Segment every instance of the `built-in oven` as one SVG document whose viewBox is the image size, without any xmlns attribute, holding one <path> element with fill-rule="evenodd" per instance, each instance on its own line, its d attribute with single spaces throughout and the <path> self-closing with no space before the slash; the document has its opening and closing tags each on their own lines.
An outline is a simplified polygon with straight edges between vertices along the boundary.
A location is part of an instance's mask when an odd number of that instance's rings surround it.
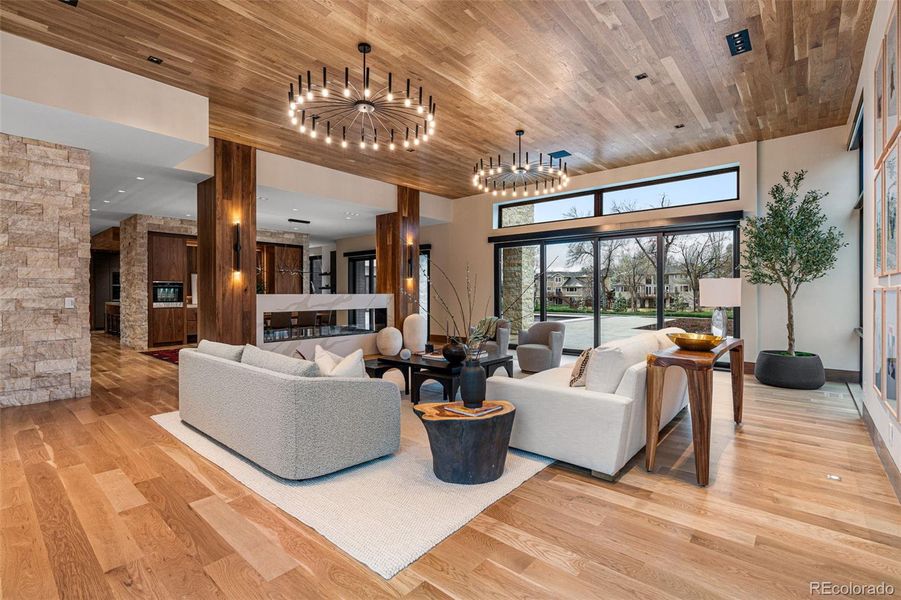
<svg viewBox="0 0 901 600">
<path fill-rule="evenodd" d="M 152 281 L 152 308 L 162 308 L 183 307 L 184 298 L 183 297 L 183 282 L 179 281 Z"/>
</svg>

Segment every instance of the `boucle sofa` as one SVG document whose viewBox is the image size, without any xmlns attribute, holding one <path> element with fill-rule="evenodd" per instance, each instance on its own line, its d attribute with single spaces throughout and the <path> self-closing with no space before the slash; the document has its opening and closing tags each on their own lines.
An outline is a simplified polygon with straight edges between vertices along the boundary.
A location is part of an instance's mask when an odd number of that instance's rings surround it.
<svg viewBox="0 0 901 600">
<path fill-rule="evenodd" d="M 400 392 L 392 382 L 375 379 L 328 377 L 301 377 L 288 375 L 190 349 L 182 349 L 179 354 L 179 411 L 183 421 L 274 474 L 285 479 L 307 479 L 327 474 L 396 452 L 400 441 Z"/>
<path fill-rule="evenodd" d="M 516 415 L 511 436 L 510 446 L 590 469 L 594 476 L 614 480 L 624 465 L 646 444 L 646 357 L 648 353 L 671 346 L 672 342 L 664 334 L 683 330 L 670 328 L 608 343 L 592 351 L 586 387 L 569 387 L 572 365 L 550 369 L 522 379 L 494 376 L 488 379 L 486 397 L 511 401 L 516 407 Z M 687 379 L 682 369 L 674 368 L 666 370 L 660 424 L 662 429 L 687 403 Z"/>
</svg>

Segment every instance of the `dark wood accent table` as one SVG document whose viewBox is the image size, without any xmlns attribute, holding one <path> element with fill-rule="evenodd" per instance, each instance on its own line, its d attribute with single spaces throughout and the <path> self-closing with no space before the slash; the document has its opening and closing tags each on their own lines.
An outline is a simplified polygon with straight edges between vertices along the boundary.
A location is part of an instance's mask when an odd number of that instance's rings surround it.
<svg viewBox="0 0 901 600">
<path fill-rule="evenodd" d="M 459 389 L 459 381 L 462 364 L 451 365 L 444 360 L 429 359 L 422 355 L 413 355 L 408 359 L 403 359 L 396 355 L 394 356 L 380 356 L 377 360 L 382 364 L 409 370 L 411 383 L 411 400 L 414 404 L 419 402 L 419 389 L 424 379 L 413 376 L 419 371 L 427 370 L 433 373 L 450 377 L 452 381 L 452 389 Z M 480 359 L 479 363 L 485 370 L 489 378 L 497 369 L 503 367 L 511 378 L 513 369 L 513 356 L 508 354 L 499 352 L 489 354 Z"/>
<path fill-rule="evenodd" d="M 433 471 L 440 480 L 451 483 L 466 484 L 479 484 L 496 480 L 503 474 L 516 407 L 505 401 L 485 401 L 485 406 L 500 405 L 502 409 L 483 416 L 471 417 L 459 415 L 444 409 L 451 405 L 462 406 L 462 403 L 429 403 L 415 406 L 414 410 L 421 420 L 428 434 L 433 460 Z"/>
<path fill-rule="evenodd" d="M 648 471 L 653 471 L 659 435 L 659 428 L 665 370 L 672 366 L 684 368 L 687 376 L 690 410 L 697 479 L 699 485 L 706 486 L 709 480 L 709 461 L 711 426 L 713 368 L 717 359 L 728 351 L 730 358 L 734 420 L 736 424 L 741 424 L 743 401 L 743 340 L 739 338 L 728 338 L 709 352 L 686 351 L 675 346 L 648 355 L 646 429 L 647 434 L 646 467 Z"/>
</svg>

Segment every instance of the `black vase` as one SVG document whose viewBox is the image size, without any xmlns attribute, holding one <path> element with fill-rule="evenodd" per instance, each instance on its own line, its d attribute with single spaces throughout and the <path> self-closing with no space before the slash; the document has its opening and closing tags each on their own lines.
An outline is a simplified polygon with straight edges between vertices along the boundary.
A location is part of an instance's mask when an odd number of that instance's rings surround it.
<svg viewBox="0 0 901 600">
<path fill-rule="evenodd" d="M 466 359 L 466 347 L 456 339 L 451 339 L 442 349 L 442 354 L 451 366 L 455 366 L 460 364 Z"/>
<path fill-rule="evenodd" d="M 485 399 L 486 389 L 486 373 L 484 368 L 475 360 L 468 360 L 462 368 L 460 376 L 460 390 L 462 399 L 465 407 L 470 408 L 480 408 Z"/>
</svg>

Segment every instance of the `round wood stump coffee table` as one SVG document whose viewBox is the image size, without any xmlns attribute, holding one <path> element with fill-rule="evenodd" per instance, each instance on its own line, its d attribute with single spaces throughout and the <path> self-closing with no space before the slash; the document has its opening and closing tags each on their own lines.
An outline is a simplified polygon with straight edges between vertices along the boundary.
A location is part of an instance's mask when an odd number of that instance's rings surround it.
<svg viewBox="0 0 901 600">
<path fill-rule="evenodd" d="M 428 434 L 433 460 L 433 471 L 440 480 L 451 483 L 466 484 L 479 484 L 496 480 L 503 474 L 516 407 L 505 401 L 484 401 L 485 406 L 501 406 L 501 409 L 486 415 L 473 417 L 460 415 L 446 410 L 447 406 L 462 406 L 462 402 L 418 404 L 414 408 Z"/>
</svg>

